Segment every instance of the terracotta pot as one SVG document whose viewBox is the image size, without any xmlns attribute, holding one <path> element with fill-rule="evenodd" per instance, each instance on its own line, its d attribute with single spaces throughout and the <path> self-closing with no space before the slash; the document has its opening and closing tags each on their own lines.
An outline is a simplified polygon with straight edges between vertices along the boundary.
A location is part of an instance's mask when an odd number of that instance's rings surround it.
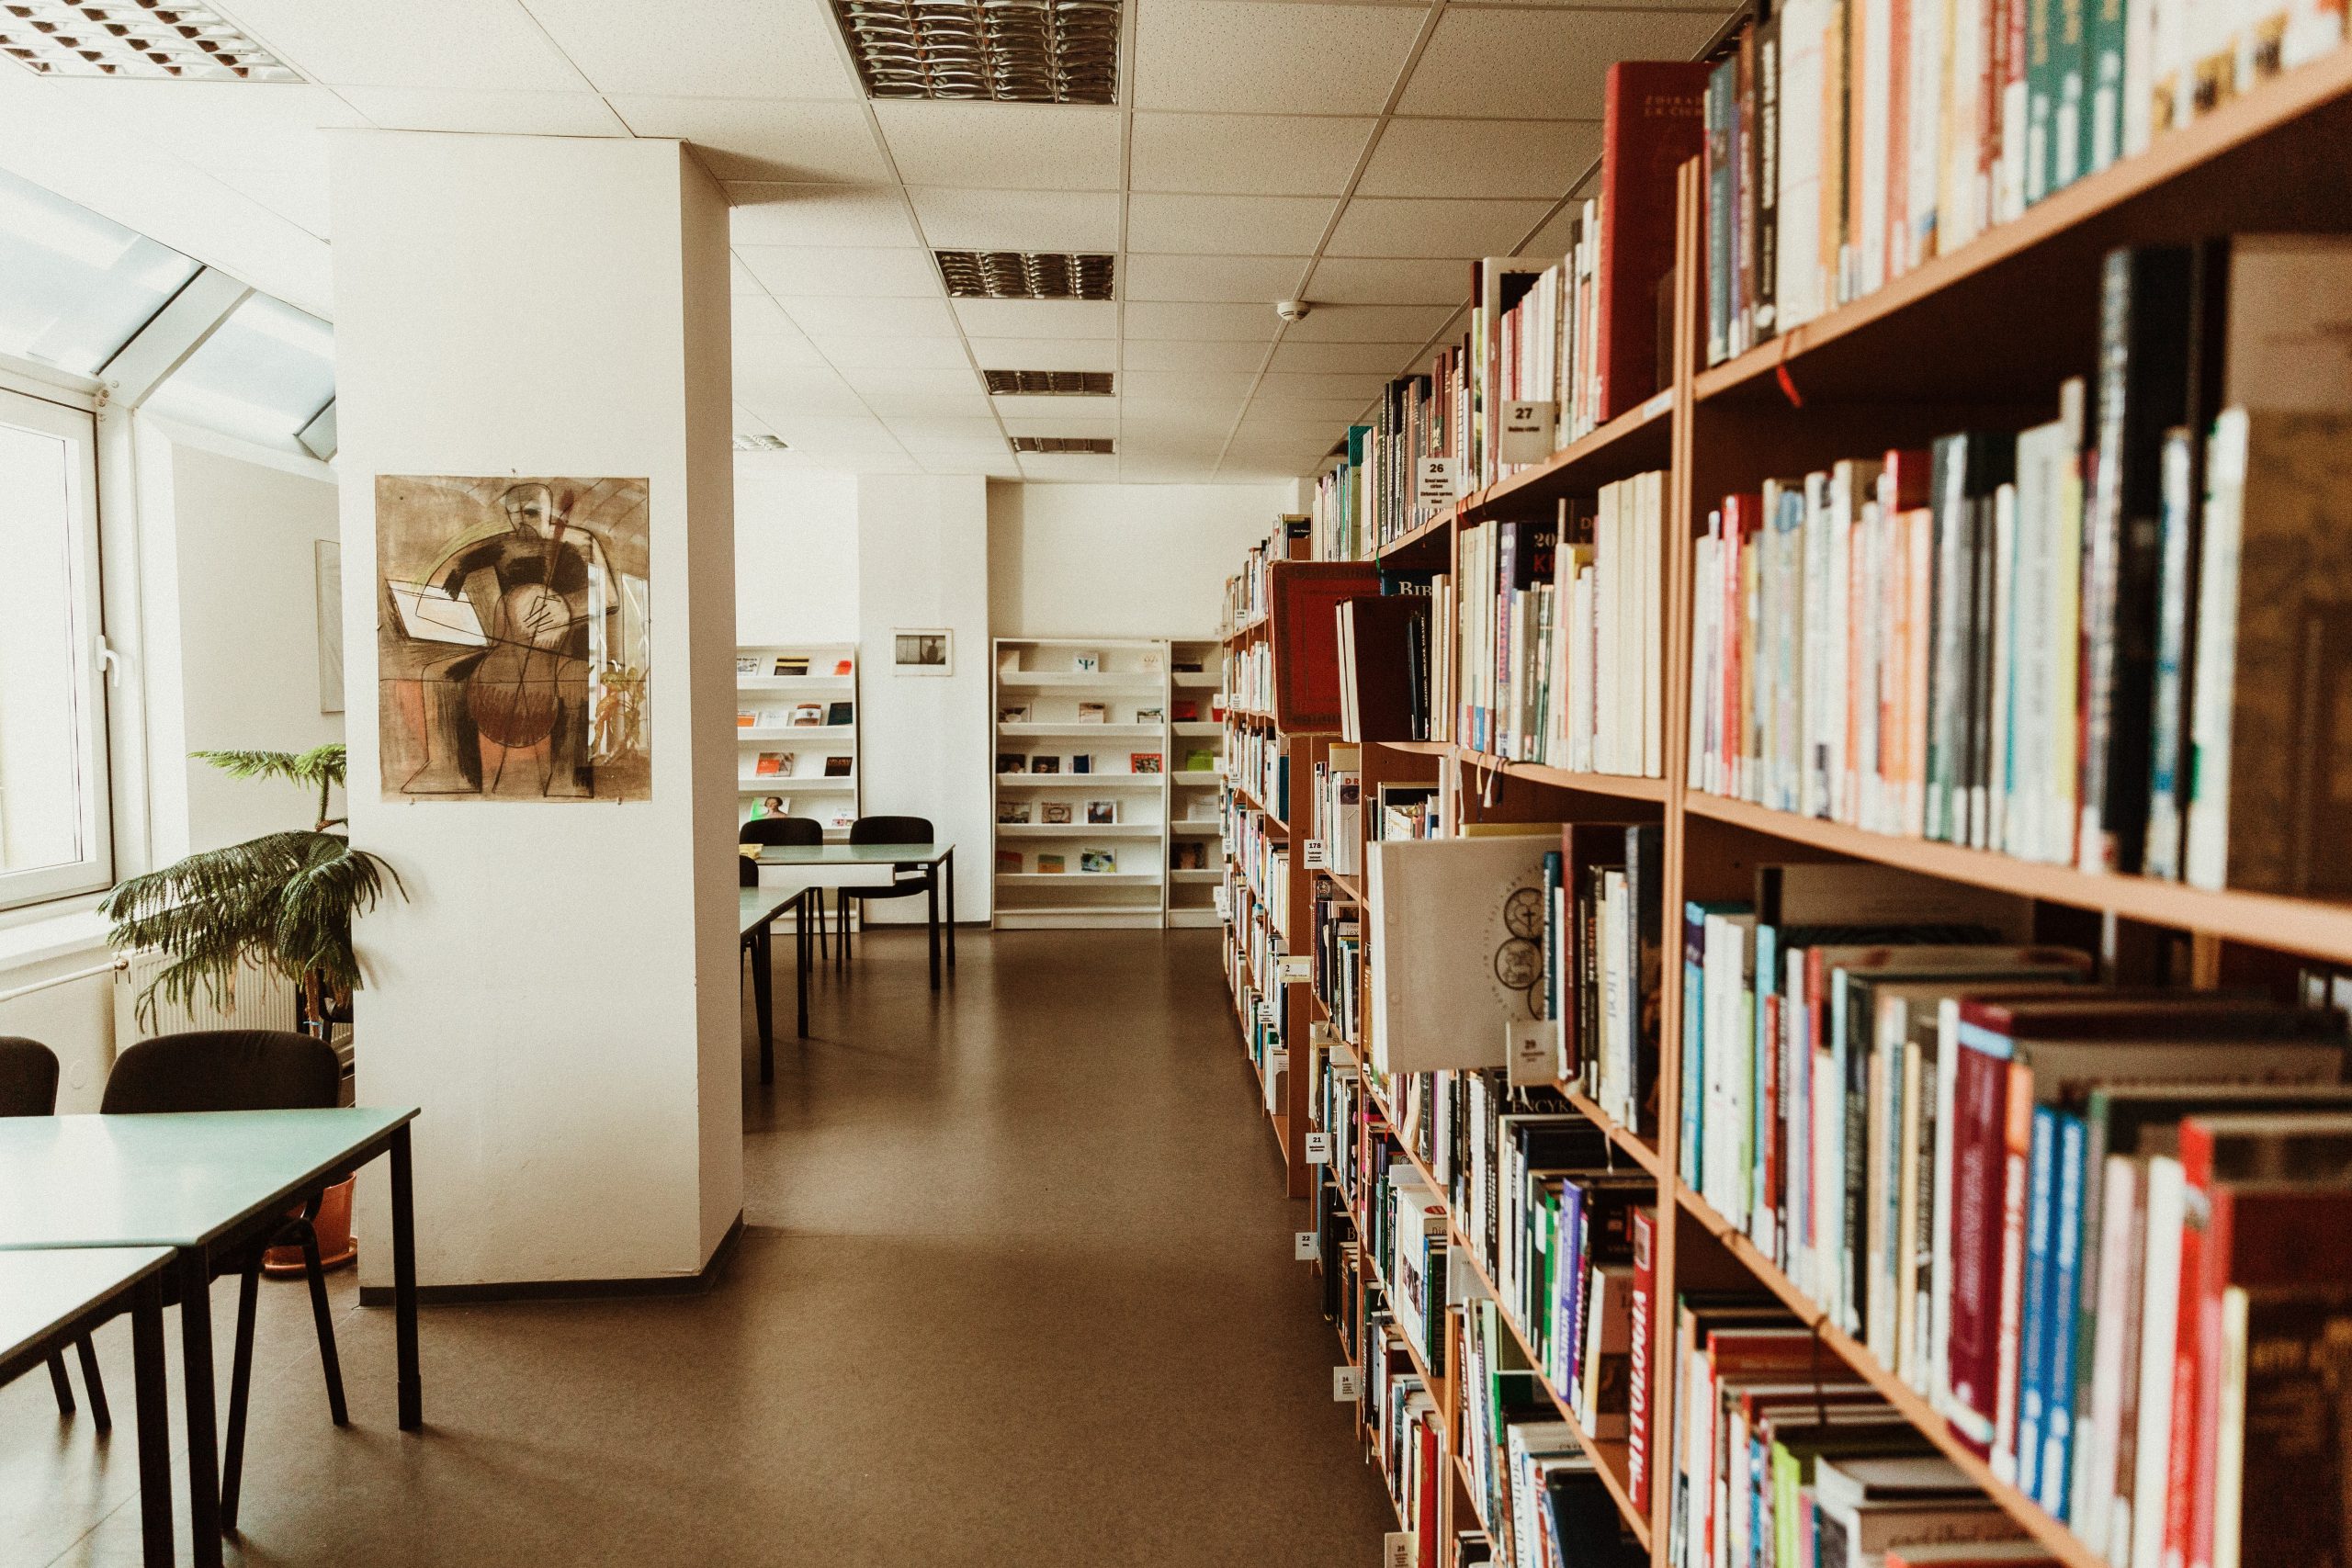
<svg viewBox="0 0 2352 1568">
<path fill-rule="evenodd" d="M 351 1207 L 354 1179 L 326 1189 L 314 1224 L 323 1268 L 329 1272 L 355 1262 L 357 1247 L 351 1231 Z M 302 1250 L 299 1246 L 283 1246 L 268 1248 L 264 1255 L 264 1272 L 273 1277 L 300 1277 L 305 1269 Z"/>
</svg>

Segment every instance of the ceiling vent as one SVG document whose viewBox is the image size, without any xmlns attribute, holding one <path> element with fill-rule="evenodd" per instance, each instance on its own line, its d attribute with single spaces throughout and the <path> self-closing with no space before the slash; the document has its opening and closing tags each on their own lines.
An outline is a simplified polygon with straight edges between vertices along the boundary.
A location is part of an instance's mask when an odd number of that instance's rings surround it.
<svg viewBox="0 0 2352 1568">
<path fill-rule="evenodd" d="M 1115 101 L 1121 0 L 831 0 L 869 97 L 1109 105 Z"/>
<path fill-rule="evenodd" d="M 949 296 L 961 299 L 1112 299 L 1114 261 L 1111 254 L 989 251 L 941 250 L 933 254 Z"/>
<path fill-rule="evenodd" d="M 174 0 L 112 0 L 72 3 L 68 0 L 0 0 L 0 51 L 37 75 L 294 83 L 301 77 L 209 6 L 175 4 Z"/>
<path fill-rule="evenodd" d="M 737 433 L 733 438 L 733 448 L 738 451 L 778 451 L 789 449 L 786 442 L 781 437 L 767 433 Z"/>
<path fill-rule="evenodd" d="M 983 374 L 989 392 L 993 395 L 1069 396 L 1110 396 L 1113 392 L 1113 373 L 1107 372 L 984 369 Z"/>
<path fill-rule="evenodd" d="M 1114 447 L 1112 438 L 1091 437 L 1016 436 L 1010 438 L 1012 449 L 1017 454 L 1033 455 L 1114 455 Z"/>
</svg>

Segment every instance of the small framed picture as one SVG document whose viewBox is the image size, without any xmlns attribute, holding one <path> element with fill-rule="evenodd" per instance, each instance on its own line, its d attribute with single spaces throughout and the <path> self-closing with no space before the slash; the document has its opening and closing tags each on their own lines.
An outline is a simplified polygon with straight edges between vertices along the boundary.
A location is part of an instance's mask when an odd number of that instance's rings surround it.
<svg viewBox="0 0 2352 1568">
<path fill-rule="evenodd" d="M 1072 821 L 1072 805 L 1066 801 L 1045 801 L 1040 806 L 1040 821 L 1047 825 L 1069 825 Z"/>
<path fill-rule="evenodd" d="M 1069 772 L 1075 774 L 1092 773 L 1091 753 L 1079 753 L 1070 755 Z"/>
<path fill-rule="evenodd" d="M 1162 771 L 1162 755 L 1159 751 L 1131 753 L 1131 772 L 1137 774 L 1159 774 Z"/>
<path fill-rule="evenodd" d="M 1034 774 L 1058 774 L 1061 771 L 1059 756 L 1038 755 L 1032 758 L 1030 771 Z"/>
<path fill-rule="evenodd" d="M 903 675 L 945 676 L 952 673 L 952 632 L 944 628 L 899 629 L 893 632 L 893 672 Z"/>
<path fill-rule="evenodd" d="M 1024 725 L 1031 722 L 1031 708 L 1027 704 L 1001 706 L 998 713 L 999 725 Z"/>
<path fill-rule="evenodd" d="M 1071 655 L 1071 669 L 1076 673 L 1100 673 L 1102 670 L 1102 661 L 1101 652 L 1092 650 L 1074 650 Z"/>
<path fill-rule="evenodd" d="M 757 676 L 760 672 L 762 660 L 756 655 L 739 655 L 736 660 L 736 671 L 741 676 Z"/>
<path fill-rule="evenodd" d="M 1028 759 L 1026 753 L 1013 752 L 1001 752 L 997 754 L 997 773 L 1001 774 L 1026 773 Z"/>
<path fill-rule="evenodd" d="M 999 824 L 1028 824 L 1031 820 L 1032 804 L 1026 800 L 1003 800 L 999 802 L 997 817 Z"/>
<path fill-rule="evenodd" d="M 1091 800 L 1086 803 L 1086 823 L 1091 826 L 1114 825 L 1118 822 L 1117 803 L 1114 800 Z"/>
<path fill-rule="evenodd" d="M 1082 874 L 1112 874 L 1116 872 L 1115 852 L 1104 849 L 1080 849 L 1080 869 Z"/>
</svg>

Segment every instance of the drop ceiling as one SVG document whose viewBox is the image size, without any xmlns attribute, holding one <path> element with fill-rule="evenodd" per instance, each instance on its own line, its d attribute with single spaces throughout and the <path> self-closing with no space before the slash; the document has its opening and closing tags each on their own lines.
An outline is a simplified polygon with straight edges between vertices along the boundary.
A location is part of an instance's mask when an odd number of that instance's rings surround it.
<svg viewBox="0 0 2352 1568">
<path fill-rule="evenodd" d="M 744 459 L 764 465 L 1156 482 L 1246 481 L 1309 473 L 1382 386 L 1454 331 L 1476 256 L 1554 254 L 1599 147 L 1601 81 L 1612 59 L 1690 57 L 1721 24 L 1724 5 L 1125 0 L 1112 105 L 868 98 L 828 0 L 219 0 L 216 8 L 306 79 L 294 85 L 44 79 L 0 69 L 0 164 L 330 318 L 324 127 L 684 138 L 733 201 L 736 429 L 789 444 Z M 1112 299 L 951 298 L 933 254 L 951 251 L 1110 255 Z M 989 394 L 984 371 L 1112 373 L 1113 396 Z M 1018 437 L 1111 441 L 1113 455 L 1015 454 Z M 1305 320 L 1285 326 L 1272 306 L 1291 297 L 1315 303 Z"/>
</svg>

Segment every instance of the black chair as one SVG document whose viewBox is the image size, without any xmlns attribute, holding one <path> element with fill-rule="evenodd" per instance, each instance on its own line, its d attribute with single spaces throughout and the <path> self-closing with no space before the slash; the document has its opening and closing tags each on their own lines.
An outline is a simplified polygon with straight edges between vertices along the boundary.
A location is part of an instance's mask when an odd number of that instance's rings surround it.
<svg viewBox="0 0 2352 1568">
<path fill-rule="evenodd" d="M 739 829 L 739 844 L 768 846 L 812 846 L 821 844 L 824 831 L 820 824 L 810 818 L 786 816 L 748 818 Z M 757 863 L 746 856 L 741 863 L 740 885 L 746 887 L 757 886 Z M 820 956 L 829 951 L 820 895 L 815 930 Z M 748 933 L 743 939 L 746 952 L 752 943 Z"/>
<path fill-rule="evenodd" d="M 53 1115 L 60 1076 L 59 1063 L 53 1052 L 43 1043 L 25 1037 L 0 1036 L 0 1117 L 30 1117 Z M 83 1373 L 93 1417 L 99 1432 L 110 1430 L 110 1415 L 93 1344 L 85 1334 L 74 1345 Z M 48 1359 L 48 1369 L 61 1415 L 71 1415 L 77 1408 L 62 1355 L 53 1352 Z"/>
<path fill-rule="evenodd" d="M 841 951 L 844 960 L 851 955 L 852 901 L 856 901 L 861 919 L 863 901 L 900 898 L 934 891 L 937 885 L 936 866 L 913 867 L 895 867 L 891 884 L 836 888 L 837 910 L 841 930 Z M 857 818 L 849 829 L 850 844 L 909 844 L 932 842 L 934 827 L 928 818 L 912 816 L 878 815 Z"/>
<path fill-rule="evenodd" d="M 144 1041 L 120 1053 L 109 1075 L 100 1107 L 102 1113 L 119 1114 L 334 1108 L 340 1102 L 340 1064 L 332 1045 L 314 1036 L 281 1031 L 231 1030 L 182 1032 Z M 251 1377 L 254 1314 L 263 1253 L 272 1246 L 298 1245 L 302 1250 L 333 1423 L 346 1426 L 347 1411 L 314 1223 L 323 1190 L 350 1178 L 350 1171 L 329 1172 L 274 1234 L 264 1235 L 240 1255 L 215 1260 L 215 1276 L 235 1269 L 241 1273 L 239 1309 L 233 1356 L 230 1415 L 222 1453 L 221 1514 L 224 1529 L 233 1529 Z"/>
</svg>

